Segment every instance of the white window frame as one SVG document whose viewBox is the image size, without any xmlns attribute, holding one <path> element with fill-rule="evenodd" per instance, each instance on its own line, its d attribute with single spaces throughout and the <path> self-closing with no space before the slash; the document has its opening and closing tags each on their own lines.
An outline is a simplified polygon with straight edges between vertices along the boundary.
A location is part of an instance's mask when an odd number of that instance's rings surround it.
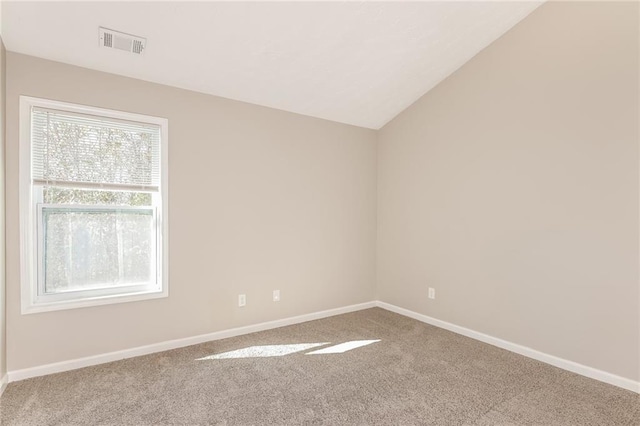
<svg viewBox="0 0 640 426">
<path fill-rule="evenodd" d="M 168 149 L 168 120 L 163 118 L 50 100 L 25 96 L 20 96 L 19 185 L 20 237 L 21 290 L 21 313 L 25 314 L 79 308 L 168 297 Z M 156 269 L 157 285 L 153 288 L 137 286 L 123 286 L 121 291 L 76 291 L 68 297 L 59 294 L 42 297 L 39 290 L 40 283 L 38 277 L 41 273 L 39 257 L 39 239 L 37 233 L 40 226 L 40 207 L 35 203 L 32 169 L 31 112 L 34 107 L 44 108 L 107 118 L 152 124 L 160 126 L 160 167 L 161 176 L 159 193 L 161 197 L 161 202 L 154 211 L 157 232 L 156 239 L 157 250 Z M 83 208 L 89 206 L 75 205 L 73 207 Z"/>
</svg>

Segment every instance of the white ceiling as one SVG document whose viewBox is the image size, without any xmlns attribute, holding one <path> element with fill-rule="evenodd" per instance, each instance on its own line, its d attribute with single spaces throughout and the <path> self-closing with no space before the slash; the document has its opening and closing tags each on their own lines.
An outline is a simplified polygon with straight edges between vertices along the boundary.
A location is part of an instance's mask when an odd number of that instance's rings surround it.
<svg viewBox="0 0 640 426">
<path fill-rule="evenodd" d="M 205 2 L 4 2 L 2 6 L 2 37 L 8 50 L 103 71 L 211 94 L 302 114 L 374 129 L 378 129 L 535 9 L 541 2 Z M 99 48 L 98 26 L 104 27 L 148 38 L 144 56 L 135 56 L 122 51 Z"/>
</svg>

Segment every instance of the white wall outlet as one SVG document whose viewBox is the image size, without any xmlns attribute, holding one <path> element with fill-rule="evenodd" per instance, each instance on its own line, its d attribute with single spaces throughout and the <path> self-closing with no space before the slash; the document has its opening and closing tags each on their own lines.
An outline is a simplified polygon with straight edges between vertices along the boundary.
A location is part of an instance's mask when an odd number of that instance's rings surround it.
<svg viewBox="0 0 640 426">
<path fill-rule="evenodd" d="M 280 300 L 280 290 L 274 290 L 273 293 L 273 301 L 275 302 L 279 302 Z"/>
<path fill-rule="evenodd" d="M 238 297 L 238 306 L 240 307 L 244 307 L 246 304 L 246 295 L 244 294 L 240 294 Z"/>
<path fill-rule="evenodd" d="M 435 299 L 435 289 L 430 287 L 428 289 L 428 298 L 431 299 Z"/>
</svg>

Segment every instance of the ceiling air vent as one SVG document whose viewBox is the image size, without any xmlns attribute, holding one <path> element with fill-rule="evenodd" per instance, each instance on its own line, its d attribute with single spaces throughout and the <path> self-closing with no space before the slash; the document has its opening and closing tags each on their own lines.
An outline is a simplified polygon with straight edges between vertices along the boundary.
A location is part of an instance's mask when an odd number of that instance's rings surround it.
<svg viewBox="0 0 640 426">
<path fill-rule="evenodd" d="M 146 44 L 146 39 L 141 37 L 136 36 L 100 27 L 99 30 L 99 43 L 101 47 L 126 51 L 138 55 L 143 54 Z"/>
</svg>

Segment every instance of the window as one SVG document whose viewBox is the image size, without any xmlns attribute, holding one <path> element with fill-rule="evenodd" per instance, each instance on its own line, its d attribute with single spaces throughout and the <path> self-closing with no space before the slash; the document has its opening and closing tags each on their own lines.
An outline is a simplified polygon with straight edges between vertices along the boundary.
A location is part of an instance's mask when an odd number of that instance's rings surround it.
<svg viewBox="0 0 640 426">
<path fill-rule="evenodd" d="M 159 118 L 27 97 L 20 98 L 20 189 L 22 312 L 29 313 L 163 297 L 168 295 L 167 278 L 167 120 Z"/>
</svg>

